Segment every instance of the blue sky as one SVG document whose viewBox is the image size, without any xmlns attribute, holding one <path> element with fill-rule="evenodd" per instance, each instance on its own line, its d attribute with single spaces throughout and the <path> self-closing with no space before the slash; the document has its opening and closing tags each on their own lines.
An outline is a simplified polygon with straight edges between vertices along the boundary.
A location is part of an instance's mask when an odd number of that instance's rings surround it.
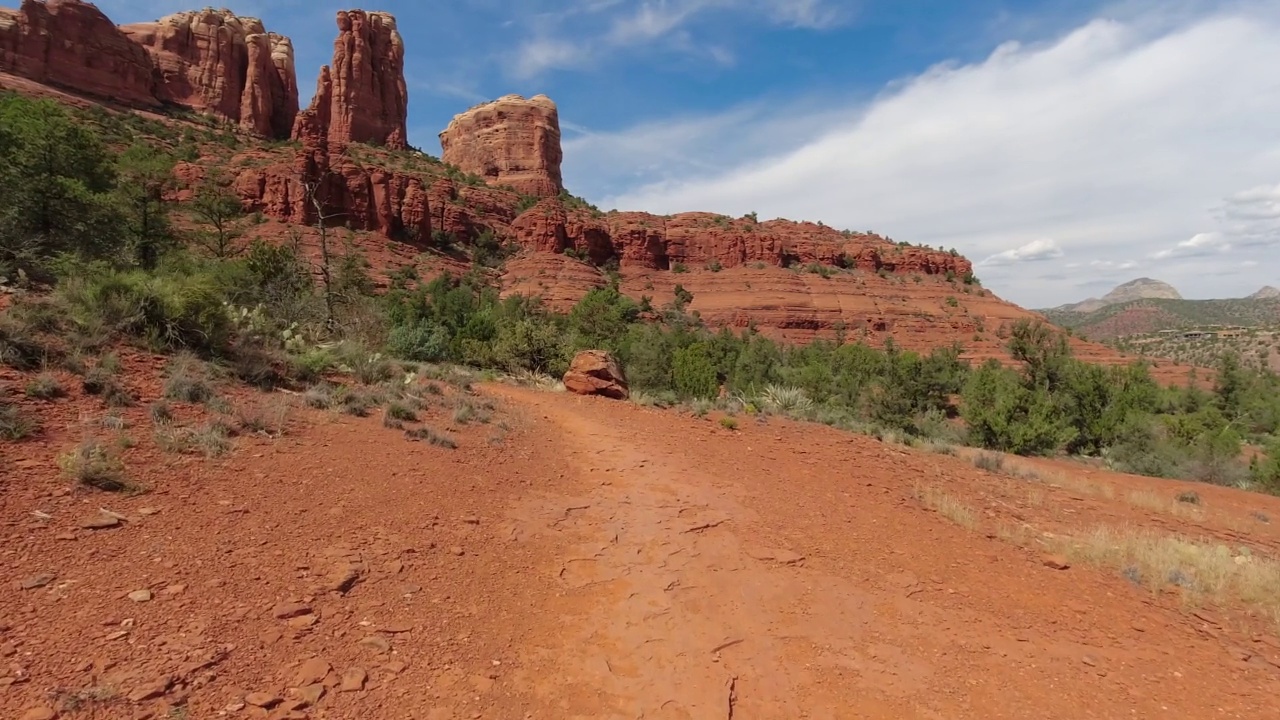
<svg viewBox="0 0 1280 720">
<path fill-rule="evenodd" d="M 960 250 L 976 262 L 987 287 L 1023 305 L 1046 306 L 1083 298 L 1142 274 L 1165 279 L 1191 297 L 1238 296 L 1280 281 L 1280 41 L 1280 3 L 1270 0 L 597 0 L 385 0 L 372 8 L 395 13 L 406 44 L 411 143 L 438 154 L 437 134 L 458 111 L 507 93 L 548 94 L 560 105 L 568 188 L 602 206 L 668 212 L 699 210 L 812 220 Z M 294 39 L 303 102 L 331 51 L 336 10 L 350 5 L 298 0 L 227 0 L 230 8 Z M 119 23 L 144 20 L 193 6 L 181 0 L 104 0 L 98 4 Z"/>
</svg>

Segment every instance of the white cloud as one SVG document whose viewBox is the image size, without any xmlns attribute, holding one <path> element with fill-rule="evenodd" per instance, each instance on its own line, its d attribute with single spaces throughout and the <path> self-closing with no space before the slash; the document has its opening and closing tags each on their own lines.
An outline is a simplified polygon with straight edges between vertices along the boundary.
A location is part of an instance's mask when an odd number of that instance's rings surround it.
<svg viewBox="0 0 1280 720">
<path fill-rule="evenodd" d="M 1181 242 L 1173 247 L 1155 252 L 1150 256 L 1155 259 L 1162 259 L 1181 256 L 1186 257 L 1197 257 L 1226 252 L 1232 249 L 1231 241 L 1226 236 L 1219 232 L 1206 232 L 1196 234 L 1189 239 Z"/>
<path fill-rule="evenodd" d="M 1272 4 L 1226 14 L 1091 21 L 1051 43 L 1029 46 L 1006 42 L 977 64 L 943 64 L 895 83 L 876 99 L 809 97 L 733 109 L 715 116 L 658 122 L 586 138 L 566 146 L 566 177 L 575 188 L 592 189 L 598 204 L 666 213 L 692 209 L 821 220 L 832 226 L 876 230 L 902 240 L 955 247 L 974 259 L 1005 253 L 1009 237 L 1053 238 L 1064 252 L 1116 263 L 1164 250 L 1169 240 L 1220 223 L 1223 242 L 1245 250 L 1240 235 L 1259 213 L 1273 220 L 1275 195 L 1239 189 L 1273 187 L 1280 178 L 1280 72 L 1280 14 Z M 994 266 L 986 283 L 1012 299 L 1039 306 L 1073 299 L 1074 288 Z M 1157 269 L 1166 280 L 1195 289 L 1211 282 L 1196 264 L 1176 263 L 1172 252 Z M 816 121 L 804 117 L 807 108 L 821 109 Z"/>
<path fill-rule="evenodd" d="M 535 77 L 551 69 L 568 69 L 578 67 L 586 63 L 590 56 L 590 49 L 584 45 L 553 38 L 538 38 L 521 45 L 517 52 L 511 69 L 514 76 L 521 78 Z"/>
<path fill-rule="evenodd" d="M 715 14 L 786 27 L 819 30 L 835 26 L 846 21 L 852 14 L 832 0 L 646 0 L 630 6 L 621 3 L 581 0 L 560 12 L 539 14 L 532 37 L 521 43 L 510 57 L 509 74 L 524 79 L 535 77 L 549 70 L 583 68 L 624 49 L 663 48 L 692 56 L 702 56 L 719 65 L 731 65 L 736 56 L 730 48 L 708 44 L 689 30 L 700 18 Z"/>
<path fill-rule="evenodd" d="M 1041 238 L 1027 243 L 1019 247 L 994 254 L 981 261 L 979 265 L 1003 265 L 1024 262 L 1034 262 L 1055 259 L 1063 257 L 1064 252 L 1052 238 Z"/>
</svg>

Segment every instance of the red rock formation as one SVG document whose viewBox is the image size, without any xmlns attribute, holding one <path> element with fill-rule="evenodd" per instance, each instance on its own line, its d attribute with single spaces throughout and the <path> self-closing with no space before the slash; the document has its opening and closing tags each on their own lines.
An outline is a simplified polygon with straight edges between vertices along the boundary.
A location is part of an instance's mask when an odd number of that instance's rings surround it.
<svg viewBox="0 0 1280 720">
<path fill-rule="evenodd" d="M 0 72 L 8 72 L 38 82 L 137 107 L 156 107 L 159 103 L 154 92 L 154 67 L 146 51 L 127 37 L 94 5 L 76 0 L 23 0 L 19 10 L 0 9 Z"/>
<path fill-rule="evenodd" d="M 715 266 L 727 268 L 759 263 L 780 268 L 814 263 L 830 266 L 855 267 L 859 270 L 964 277 L 972 272 L 971 262 L 962 257 L 918 247 L 900 247 L 874 235 L 846 234 L 819 224 L 777 220 L 760 223 L 746 219 L 734 220 L 710 213 L 685 213 L 668 217 L 636 212 L 603 214 L 581 209 L 568 209 L 557 199 L 547 199 L 517 218 L 512 224 L 513 236 L 522 247 L 545 252 L 560 252 L 568 248 L 583 253 L 598 265 L 617 258 L 622 267 L 669 269 L 677 264 L 689 267 Z"/>
<path fill-rule="evenodd" d="M 201 11 L 177 13 L 153 22 L 122 26 L 121 31 L 149 52 L 160 78 L 156 91 L 160 99 L 240 125 L 247 130 L 266 137 L 287 137 L 292 128 L 298 108 L 298 97 L 291 42 L 285 37 L 267 33 L 258 19 L 239 17 L 229 11 L 207 8 Z"/>
<path fill-rule="evenodd" d="M 301 114 L 295 124 L 293 136 L 300 139 L 315 131 L 307 125 L 322 129 L 331 149 L 335 152 L 352 141 L 401 149 L 407 147 L 407 91 L 403 73 L 404 47 L 393 16 L 386 12 L 339 11 L 337 18 L 339 34 L 335 41 L 332 65 L 322 69 L 317 91 L 309 108 Z"/>
<path fill-rule="evenodd" d="M 444 161 L 453 164 L 465 172 L 479 176 L 494 185 L 507 185 L 524 194 L 540 197 L 557 196 L 563 189 L 561 170 L 562 154 L 557 105 L 542 94 L 527 100 L 519 95 L 509 95 L 495 101 L 477 106 L 457 116 L 440 135 Z"/>
<path fill-rule="evenodd" d="M 599 350 L 585 350 L 576 354 L 569 369 L 563 377 L 564 386 L 568 391 L 582 395 L 599 395 L 613 399 L 624 400 L 629 397 L 628 385 L 620 365 L 610 353 Z"/>
</svg>

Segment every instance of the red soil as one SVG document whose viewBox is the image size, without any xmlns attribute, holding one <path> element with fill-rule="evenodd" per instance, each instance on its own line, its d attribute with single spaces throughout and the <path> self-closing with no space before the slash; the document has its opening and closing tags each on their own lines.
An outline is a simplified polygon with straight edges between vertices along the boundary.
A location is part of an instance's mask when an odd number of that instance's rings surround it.
<svg viewBox="0 0 1280 720">
<path fill-rule="evenodd" d="M 1106 570 L 1046 568 L 1039 553 L 996 538 L 1007 524 L 1060 534 L 1103 522 L 1209 535 L 1271 555 L 1280 547 L 1280 529 L 1249 514 L 1260 510 L 1280 521 L 1280 500 L 1199 486 L 1205 515 L 1194 521 L 1141 510 L 1123 500 L 1130 485 L 1172 498 L 1182 484 L 1110 475 L 1072 465 L 1050 468 L 1086 483 L 1111 482 L 1116 498 L 991 475 L 960 458 L 919 453 L 813 425 L 744 419 L 736 432 L 704 419 L 599 399 L 494 386 L 482 389 L 500 403 L 494 424 L 452 427 L 443 406 L 428 411 L 427 423 L 457 435 L 458 451 L 411 442 L 378 421 L 298 409 L 283 438 L 242 437 L 225 460 L 163 456 L 152 446 L 144 405 L 125 413 L 138 444 L 126 453 L 128 468 L 152 490 L 133 498 L 72 489 L 55 468 L 54 456 L 89 433 L 103 436 L 95 401 L 78 396 L 23 408 L 46 417 L 45 433 L 26 442 L 0 444 L 7 583 L 0 591 L 0 717 L 60 707 L 63 718 L 159 718 L 183 702 L 190 718 L 217 717 L 253 692 L 286 699 L 271 718 L 1002 718 L 1267 718 L 1280 687 L 1280 645 L 1273 625 L 1232 606 L 1189 609 L 1172 593 L 1153 594 Z M 979 511 L 977 530 L 966 530 L 922 506 L 915 496 L 918 485 L 937 485 Z M 129 518 L 116 529 L 85 530 L 78 523 L 103 507 Z M 296 687 L 327 688 L 317 704 L 303 708 Z M 144 402 L 156 398 L 157 382 L 135 386 Z M 20 588 L 41 573 L 55 576 L 43 587 Z M 252 707 L 229 712 L 231 717 L 267 717 Z M 154 594 L 146 603 L 126 597 L 141 588 Z M 129 359 L 130 370 L 144 375 L 145 359 Z"/>
</svg>

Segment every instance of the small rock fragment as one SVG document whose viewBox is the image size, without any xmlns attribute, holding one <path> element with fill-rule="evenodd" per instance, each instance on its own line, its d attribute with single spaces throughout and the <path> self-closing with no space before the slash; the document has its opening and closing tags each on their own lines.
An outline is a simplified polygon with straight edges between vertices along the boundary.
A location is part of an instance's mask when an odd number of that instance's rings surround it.
<svg viewBox="0 0 1280 720">
<path fill-rule="evenodd" d="M 277 619 L 285 620 L 313 613 L 309 605 L 302 603 L 283 603 L 273 607 L 273 616 Z"/>
<path fill-rule="evenodd" d="M 42 573 L 27 578 L 21 582 L 21 588 L 24 590 L 36 589 L 46 586 L 56 579 L 56 575 L 52 573 Z"/>
<path fill-rule="evenodd" d="M 118 517 L 104 513 L 100 513 L 83 519 L 79 524 L 80 528 L 94 530 L 115 528 L 121 525 L 121 519 Z"/>
<path fill-rule="evenodd" d="M 1059 555 L 1047 555 L 1042 558 L 1042 564 L 1046 567 L 1056 570 L 1068 570 L 1071 566 L 1069 561 L 1065 556 Z"/>
<path fill-rule="evenodd" d="M 144 507 L 137 511 L 139 515 L 144 516 L 153 516 L 159 513 L 160 511 L 159 509 L 150 507 Z"/>
<path fill-rule="evenodd" d="M 317 683 L 303 687 L 298 689 L 298 698 L 304 703 L 299 709 L 317 704 L 323 697 L 326 692 L 326 687 L 322 684 Z"/>
<path fill-rule="evenodd" d="M 453 546 L 450 551 L 453 555 L 458 556 L 462 556 L 466 553 L 463 548 L 459 546 Z"/>
<path fill-rule="evenodd" d="M 141 589 L 128 593 L 128 599 L 136 603 L 142 603 L 151 601 L 153 597 L 152 592 L 148 589 Z"/>
<path fill-rule="evenodd" d="M 58 716 L 56 711 L 50 708 L 44 707 L 31 708 L 25 711 L 19 720 L 55 720 Z"/>
<path fill-rule="evenodd" d="M 359 645 L 376 651 L 380 653 L 386 653 L 390 651 L 391 647 L 390 642 L 384 637 L 373 635 L 365 638 L 359 641 Z"/>
<path fill-rule="evenodd" d="M 158 698 L 164 696 L 172 685 L 172 678 L 168 677 L 163 677 L 141 685 L 130 692 L 128 697 L 131 702 L 137 703 Z"/>
<path fill-rule="evenodd" d="M 290 627 L 297 629 L 307 629 L 316 625 L 318 618 L 314 615 L 308 614 L 290 618 L 287 622 Z"/>
<path fill-rule="evenodd" d="M 352 667 L 343 672 L 340 688 L 340 692 L 357 692 L 363 690 L 367 679 L 367 672 L 364 668 L 356 667 Z"/>
<path fill-rule="evenodd" d="M 245 697 L 245 702 L 255 707 L 269 709 L 281 703 L 283 699 L 278 696 L 267 692 L 253 692 Z"/>
<path fill-rule="evenodd" d="M 361 576 L 361 568 L 354 564 L 342 564 L 335 568 L 324 582 L 324 589 L 333 592 L 346 593 L 358 582 Z"/>
<path fill-rule="evenodd" d="M 378 629 L 381 632 L 389 634 L 400 634 L 412 632 L 414 628 L 412 624 L 407 622 L 393 622 L 382 624 Z"/>
<path fill-rule="evenodd" d="M 327 662 L 318 658 L 311 658 L 303 663 L 294 678 L 292 685 L 296 687 L 302 687 L 311 685 L 321 683 L 331 670 L 331 665 Z"/>
</svg>

